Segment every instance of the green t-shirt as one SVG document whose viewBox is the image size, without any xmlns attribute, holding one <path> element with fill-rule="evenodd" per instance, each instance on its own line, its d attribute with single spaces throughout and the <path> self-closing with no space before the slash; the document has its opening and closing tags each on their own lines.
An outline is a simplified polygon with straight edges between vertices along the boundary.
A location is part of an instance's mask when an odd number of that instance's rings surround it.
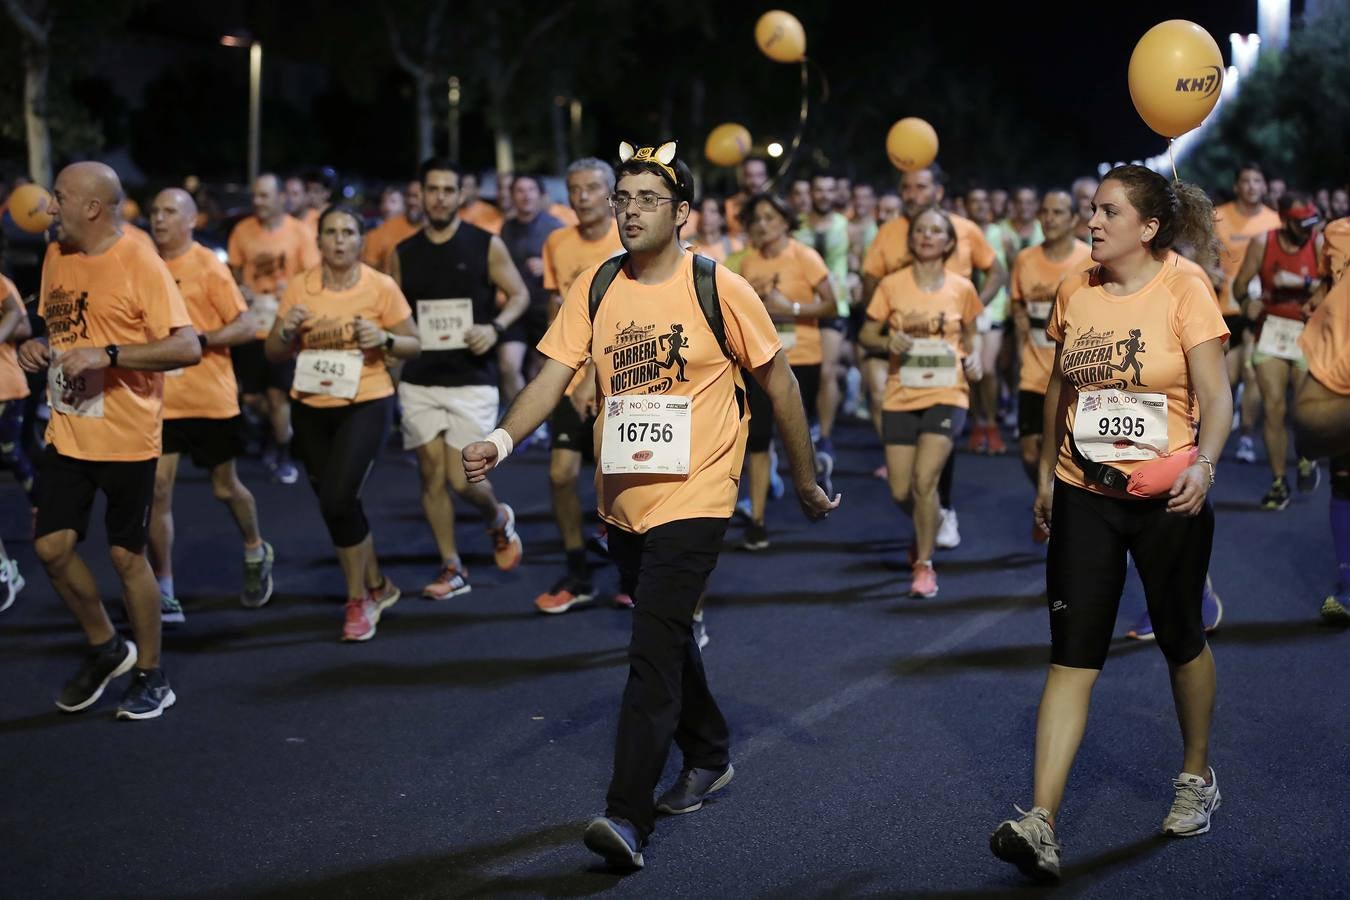
<svg viewBox="0 0 1350 900">
<path fill-rule="evenodd" d="M 792 236 L 802 243 L 816 250 L 821 256 L 830 272 L 831 285 L 835 293 L 838 317 L 849 316 L 848 267 L 849 235 L 847 219 L 840 213 L 833 211 L 826 220 L 822 229 L 816 230 L 806 220 Z"/>
</svg>

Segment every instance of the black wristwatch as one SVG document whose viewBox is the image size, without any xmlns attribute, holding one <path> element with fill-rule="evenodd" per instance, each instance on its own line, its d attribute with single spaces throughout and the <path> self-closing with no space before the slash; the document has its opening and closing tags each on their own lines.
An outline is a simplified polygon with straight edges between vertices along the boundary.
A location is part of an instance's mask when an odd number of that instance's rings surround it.
<svg viewBox="0 0 1350 900">
<path fill-rule="evenodd" d="M 197 337 L 202 350 L 204 351 L 208 345 L 208 339 L 206 334 L 202 333 L 198 333 Z"/>
<path fill-rule="evenodd" d="M 505 328 L 498 321 L 494 319 L 490 323 L 495 332 L 499 337 L 504 334 Z"/>
<path fill-rule="evenodd" d="M 117 367 L 120 350 L 119 346 L 116 344 L 110 344 L 105 347 L 105 351 L 109 358 L 109 367 Z"/>
<path fill-rule="evenodd" d="M 395 335 L 391 332 L 385 331 L 386 337 L 383 346 L 386 352 L 390 351 L 394 348 L 395 340 Z"/>
</svg>

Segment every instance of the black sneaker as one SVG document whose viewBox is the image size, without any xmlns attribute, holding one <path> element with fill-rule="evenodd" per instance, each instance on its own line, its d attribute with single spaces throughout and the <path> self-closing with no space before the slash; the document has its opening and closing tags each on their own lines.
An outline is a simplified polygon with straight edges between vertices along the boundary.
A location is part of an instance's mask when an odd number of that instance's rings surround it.
<svg viewBox="0 0 1350 900">
<path fill-rule="evenodd" d="M 1286 509 L 1290 502 L 1290 492 L 1287 484 L 1283 478 L 1276 478 L 1268 491 L 1261 500 L 1261 510 L 1278 511 Z"/>
<path fill-rule="evenodd" d="M 722 769 L 684 768 L 674 785 L 659 797 L 656 808 L 660 812 L 672 815 L 692 813 L 702 808 L 704 800 L 708 795 L 725 787 L 734 777 L 734 767 L 729 763 Z"/>
<path fill-rule="evenodd" d="M 1297 486 L 1300 493 L 1306 494 L 1314 492 L 1320 484 L 1321 476 L 1319 464 L 1314 460 L 1299 458 L 1297 465 Z"/>
<path fill-rule="evenodd" d="M 64 685 L 56 704 L 62 711 L 72 713 L 82 711 L 97 702 L 110 681 L 126 673 L 134 666 L 137 656 L 137 646 L 118 635 L 114 646 L 101 652 L 91 652 L 75 676 Z"/>
<path fill-rule="evenodd" d="M 137 669 L 119 706 L 116 715 L 117 719 L 138 720 L 156 718 L 176 702 L 176 698 L 161 668 L 151 670 Z"/>
<path fill-rule="evenodd" d="M 633 870 L 640 869 L 645 865 L 641 849 L 642 843 L 634 826 L 625 819 L 617 818 L 598 817 L 589 823 L 584 834 L 585 846 L 602 857 L 610 867 Z"/>
<path fill-rule="evenodd" d="M 761 523 L 752 522 L 746 525 L 743 538 L 740 547 L 745 550 L 754 552 L 765 550 L 770 546 L 765 525 Z"/>
</svg>

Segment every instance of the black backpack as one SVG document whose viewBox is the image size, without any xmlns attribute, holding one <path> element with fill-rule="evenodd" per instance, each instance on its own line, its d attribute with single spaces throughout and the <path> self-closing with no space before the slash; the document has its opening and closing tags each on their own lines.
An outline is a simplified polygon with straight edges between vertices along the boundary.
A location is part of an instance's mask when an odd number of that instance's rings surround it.
<svg viewBox="0 0 1350 900">
<path fill-rule="evenodd" d="M 723 318 L 715 279 L 716 261 L 695 253 L 693 263 L 695 293 L 708 326 L 713 333 L 723 355 L 734 362 L 735 358 L 727 347 Z M 600 265 L 591 283 L 589 295 L 589 318 L 594 321 L 603 298 L 629 257 L 626 251 L 608 259 Z"/>
</svg>

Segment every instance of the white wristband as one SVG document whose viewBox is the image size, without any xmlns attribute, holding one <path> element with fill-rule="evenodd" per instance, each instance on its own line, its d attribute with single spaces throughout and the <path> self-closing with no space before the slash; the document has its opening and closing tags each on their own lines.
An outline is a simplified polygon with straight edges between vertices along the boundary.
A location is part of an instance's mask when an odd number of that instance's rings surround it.
<svg viewBox="0 0 1350 900">
<path fill-rule="evenodd" d="M 485 440 L 497 446 L 498 455 L 494 467 L 501 464 L 511 453 L 514 447 L 514 444 L 510 434 L 503 429 L 497 428 L 488 435 Z"/>
</svg>

